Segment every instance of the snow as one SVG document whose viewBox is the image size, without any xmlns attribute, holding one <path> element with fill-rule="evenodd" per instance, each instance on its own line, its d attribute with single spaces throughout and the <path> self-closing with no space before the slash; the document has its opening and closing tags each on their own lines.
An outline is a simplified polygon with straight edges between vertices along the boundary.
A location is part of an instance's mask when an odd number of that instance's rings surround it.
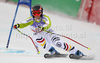
<svg viewBox="0 0 100 63">
<path fill-rule="evenodd" d="M 65 38 L 60 37 L 62 41 L 63 41 L 71 45 L 74 45 L 77 49 L 81 50 L 84 54 L 88 55 L 91 54 L 95 54 L 95 59 L 93 60 L 74 60 L 67 58 L 69 57 L 65 58 L 59 58 L 45 59 L 43 56 L 43 54 L 49 52 L 41 48 L 39 48 L 41 53 L 38 55 L 35 48 L 34 47 L 34 46 L 29 38 L 22 35 L 20 33 L 13 29 L 12 35 L 10 41 L 9 48 L 11 49 L 15 49 L 20 50 L 31 51 L 35 53 L 33 54 L 27 54 L 11 53 L 0 53 L 0 63 L 34 63 L 32 62 L 39 63 L 81 63 L 79 62 L 84 63 L 82 62 L 87 63 L 96 63 L 100 62 L 100 41 L 99 43 L 100 39 L 100 26 L 95 25 L 87 22 L 79 21 L 81 20 L 71 19 L 67 17 L 61 16 L 55 13 L 55 14 L 50 13 L 46 11 L 44 11 L 44 14 L 48 15 L 51 19 L 52 23 L 52 27 L 51 27 L 56 33 L 65 35 L 91 48 L 91 50 L 87 50 L 87 49 L 69 40 Z M 13 20 L 15 11 L 16 9 L 16 5 L 8 3 L 0 2 L 0 18 L 1 16 L 0 21 L 0 48 L 2 48 L 6 47 L 7 42 L 10 30 L 11 25 Z M 30 12 L 29 8 L 24 7 L 20 6 L 18 12 L 15 23 L 19 23 L 24 21 L 26 18 L 30 16 Z M 27 34 L 31 36 L 32 36 L 32 31 L 31 31 L 29 26 L 23 29 L 20 29 L 22 32 Z M 69 53 L 67 52 L 62 50 L 56 47 L 55 48 L 62 53 Z"/>
</svg>

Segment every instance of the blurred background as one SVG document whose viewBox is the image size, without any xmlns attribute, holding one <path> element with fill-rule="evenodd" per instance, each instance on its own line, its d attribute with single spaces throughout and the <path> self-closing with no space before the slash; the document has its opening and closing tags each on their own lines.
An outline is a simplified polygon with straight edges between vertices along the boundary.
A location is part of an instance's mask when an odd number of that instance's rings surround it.
<svg viewBox="0 0 100 63">
<path fill-rule="evenodd" d="M 57 13 L 57 14 L 62 16 L 63 14 L 64 17 L 68 17 L 78 19 L 83 21 L 90 22 L 94 24 L 100 25 L 100 0 L 32 0 L 32 5 L 39 4 L 43 6 L 44 10 L 49 11 L 47 12 L 55 13 L 53 14 Z M 18 1 L 19 0 L 0 0 L 0 1 L 12 3 L 16 4 Z"/>
</svg>

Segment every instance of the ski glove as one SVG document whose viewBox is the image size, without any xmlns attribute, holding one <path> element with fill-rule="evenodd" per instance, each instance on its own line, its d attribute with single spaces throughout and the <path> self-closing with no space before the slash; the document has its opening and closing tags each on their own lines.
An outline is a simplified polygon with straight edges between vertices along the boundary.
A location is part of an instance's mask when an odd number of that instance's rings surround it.
<svg viewBox="0 0 100 63">
<path fill-rule="evenodd" d="M 38 26 L 39 29 L 44 30 L 44 27 L 40 26 Z"/>
<path fill-rule="evenodd" d="M 16 29 L 20 27 L 19 26 L 21 25 L 17 24 L 13 26 L 15 30 Z"/>
<path fill-rule="evenodd" d="M 37 27 L 37 32 L 45 30 L 44 29 L 44 27 L 40 26 Z"/>
</svg>

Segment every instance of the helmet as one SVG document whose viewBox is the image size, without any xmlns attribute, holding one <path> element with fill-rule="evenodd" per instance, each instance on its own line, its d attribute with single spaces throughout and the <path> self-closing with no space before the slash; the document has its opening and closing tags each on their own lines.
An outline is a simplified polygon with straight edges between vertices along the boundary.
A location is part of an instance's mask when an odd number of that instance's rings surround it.
<svg viewBox="0 0 100 63">
<path fill-rule="evenodd" d="M 37 15 L 40 16 L 42 16 L 43 12 L 43 9 L 41 5 L 36 5 L 32 6 L 32 9 L 31 9 L 33 17 Z"/>
</svg>

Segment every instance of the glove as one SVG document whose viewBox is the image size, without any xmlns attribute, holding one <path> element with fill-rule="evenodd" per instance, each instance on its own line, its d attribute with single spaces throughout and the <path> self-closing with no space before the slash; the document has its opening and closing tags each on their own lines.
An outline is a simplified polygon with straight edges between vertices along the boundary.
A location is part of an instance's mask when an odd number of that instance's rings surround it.
<svg viewBox="0 0 100 63">
<path fill-rule="evenodd" d="M 38 26 L 39 29 L 44 30 L 44 27 L 40 26 Z"/>
<path fill-rule="evenodd" d="M 12 27 L 15 29 L 19 28 L 19 24 L 17 24 Z"/>
<path fill-rule="evenodd" d="M 44 27 L 40 26 L 37 27 L 37 32 L 43 31 L 44 29 Z"/>
</svg>

